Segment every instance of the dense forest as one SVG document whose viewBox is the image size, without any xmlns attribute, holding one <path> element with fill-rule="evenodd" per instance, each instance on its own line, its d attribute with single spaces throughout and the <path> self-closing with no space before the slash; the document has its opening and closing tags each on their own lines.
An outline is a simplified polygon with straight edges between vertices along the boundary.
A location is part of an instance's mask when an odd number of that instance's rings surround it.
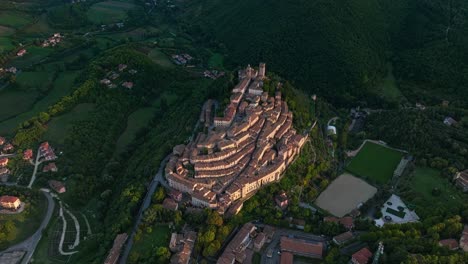
<svg viewBox="0 0 468 264">
<path fill-rule="evenodd" d="M 379 103 L 379 99 L 374 92 L 376 86 L 387 73 L 389 63 L 393 63 L 394 72 L 404 93 L 414 99 L 433 100 L 435 94 L 459 101 L 460 96 L 467 96 L 468 92 L 462 85 L 467 82 L 468 54 L 465 48 L 468 42 L 466 2 L 461 0 L 447 1 L 438 0 L 434 1 L 419 0 L 415 1 L 396 0 L 346 1 L 342 0 L 324 1 L 294 1 L 290 0 L 272 1 L 245 0 L 237 1 L 188 1 L 180 20 L 186 23 L 187 30 L 202 41 L 228 53 L 230 61 L 235 65 L 264 60 L 274 71 L 294 81 L 299 88 L 326 96 L 332 102 L 343 105 L 352 104 L 358 99 Z M 425 93 L 420 92 L 424 87 Z"/>
</svg>

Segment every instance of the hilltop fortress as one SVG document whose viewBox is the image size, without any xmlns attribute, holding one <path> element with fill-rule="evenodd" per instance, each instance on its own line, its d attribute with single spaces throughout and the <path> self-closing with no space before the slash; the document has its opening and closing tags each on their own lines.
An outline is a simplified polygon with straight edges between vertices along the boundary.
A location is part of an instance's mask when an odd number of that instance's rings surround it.
<svg viewBox="0 0 468 264">
<path fill-rule="evenodd" d="M 271 97 L 262 89 L 265 76 L 265 63 L 260 63 L 258 71 L 249 66 L 245 69 L 239 71 L 239 83 L 234 87 L 229 103 L 221 117 L 213 117 L 214 102 L 210 99 L 204 104 L 200 118 L 200 122 L 204 124 L 208 131 L 207 133 L 199 133 L 194 140 L 185 145 L 178 145 L 173 148 L 173 153 L 165 168 L 165 174 L 170 186 L 175 189 L 190 195 L 194 206 L 206 207 L 216 209 L 220 213 L 236 214 L 241 208 L 244 201 L 250 197 L 264 185 L 279 180 L 283 172 L 299 153 L 308 136 L 297 134 L 296 130 L 292 127 L 293 115 L 288 109 L 287 103 L 281 99 L 281 91 L 276 91 L 275 96 Z"/>
</svg>

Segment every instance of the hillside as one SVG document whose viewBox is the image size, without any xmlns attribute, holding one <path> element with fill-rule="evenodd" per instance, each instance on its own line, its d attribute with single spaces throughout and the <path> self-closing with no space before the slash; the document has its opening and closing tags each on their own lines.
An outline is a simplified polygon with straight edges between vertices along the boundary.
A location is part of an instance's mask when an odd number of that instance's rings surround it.
<svg viewBox="0 0 468 264">
<path fill-rule="evenodd" d="M 457 95 L 464 93 L 460 86 L 467 76 L 459 68 L 466 69 L 466 52 L 461 48 L 466 41 L 463 26 L 467 17 L 462 8 L 465 4 L 458 0 L 451 1 L 452 7 L 441 1 L 396 1 L 380 0 L 360 1 L 356 0 L 310 1 L 300 1 L 284 0 L 279 1 L 235 0 L 199 0 L 186 2 L 181 20 L 189 24 L 189 30 L 201 39 L 217 47 L 225 47 L 232 63 L 236 65 L 249 63 L 253 61 L 265 61 L 271 69 L 295 81 L 297 86 L 312 93 L 319 93 L 335 103 L 346 104 L 350 103 L 355 99 L 365 99 L 371 102 L 380 101 L 371 95 L 377 95 L 376 87 L 386 74 L 388 62 L 393 62 L 394 72 L 399 83 L 406 80 L 404 92 L 414 96 L 415 86 L 422 85 L 434 90 L 440 90 L 441 86 L 450 86 L 450 94 Z M 447 23 L 450 25 L 449 36 L 450 43 L 445 45 Z M 452 17 L 448 22 L 447 15 Z"/>
</svg>

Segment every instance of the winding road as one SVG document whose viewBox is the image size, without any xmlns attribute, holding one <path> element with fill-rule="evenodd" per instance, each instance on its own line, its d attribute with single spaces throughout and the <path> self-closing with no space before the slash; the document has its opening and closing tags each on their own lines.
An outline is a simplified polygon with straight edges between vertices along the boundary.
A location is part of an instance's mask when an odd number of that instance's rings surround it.
<svg viewBox="0 0 468 264">
<path fill-rule="evenodd" d="M 10 252 L 17 251 L 27 251 L 21 263 L 25 264 L 29 263 L 40 240 L 42 236 L 43 231 L 47 226 L 52 216 L 55 206 L 55 202 L 52 197 L 48 192 L 43 190 L 43 193 L 47 199 L 48 203 L 47 211 L 45 216 L 40 226 L 36 232 L 31 236 L 27 239 L 20 243 L 10 247 L 4 251 L 0 252 L 0 255 Z"/>
<path fill-rule="evenodd" d="M 142 204 L 139 210 L 138 215 L 131 233 L 119 261 L 120 264 L 125 264 L 126 262 L 133 244 L 133 240 L 136 232 L 142 220 L 144 211 L 148 208 L 151 203 L 152 197 L 158 185 L 160 184 L 167 188 L 169 188 L 168 184 L 163 176 L 164 167 L 170 157 L 172 153 L 170 155 L 166 156 L 160 164 L 160 166 L 156 174 L 151 182 Z"/>
</svg>

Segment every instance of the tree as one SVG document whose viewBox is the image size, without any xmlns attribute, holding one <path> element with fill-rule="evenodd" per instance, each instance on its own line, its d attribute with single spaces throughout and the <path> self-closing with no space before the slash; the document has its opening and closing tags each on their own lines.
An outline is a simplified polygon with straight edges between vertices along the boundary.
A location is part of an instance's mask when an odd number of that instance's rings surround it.
<svg viewBox="0 0 468 264">
<path fill-rule="evenodd" d="M 156 251 L 157 263 L 167 263 L 170 258 L 171 254 L 168 248 L 166 247 L 158 247 Z"/>
<path fill-rule="evenodd" d="M 166 195 L 165 190 L 162 186 L 158 187 L 153 195 L 153 203 L 161 203 L 164 199 Z"/>
</svg>

